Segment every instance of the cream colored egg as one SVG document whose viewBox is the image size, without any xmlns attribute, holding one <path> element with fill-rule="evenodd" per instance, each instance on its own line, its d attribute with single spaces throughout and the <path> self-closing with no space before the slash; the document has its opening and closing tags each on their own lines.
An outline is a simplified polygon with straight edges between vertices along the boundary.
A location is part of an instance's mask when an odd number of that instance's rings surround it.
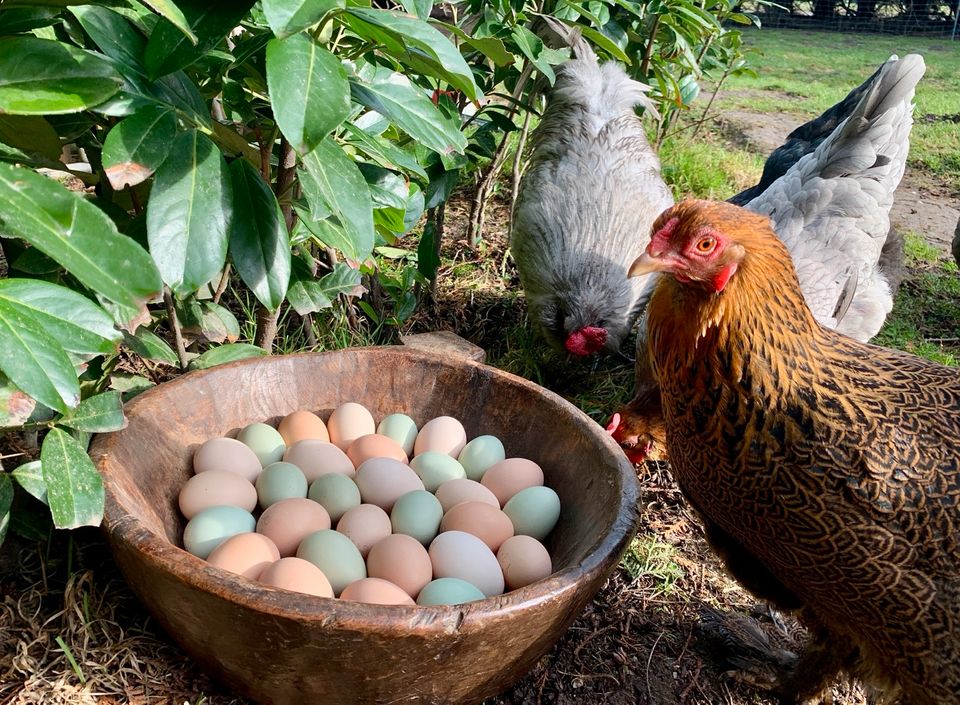
<svg viewBox="0 0 960 705">
<path fill-rule="evenodd" d="M 287 447 L 306 439 L 329 441 L 329 434 L 326 425 L 316 414 L 303 410 L 290 413 L 280 421 L 277 428 Z"/>
<path fill-rule="evenodd" d="M 440 531 L 462 531 L 478 537 L 495 553 L 504 541 L 514 535 L 514 528 L 509 517 L 500 509 L 484 502 L 465 502 L 456 505 L 446 512 L 441 522 Z"/>
<path fill-rule="evenodd" d="M 501 507 L 520 490 L 535 486 L 542 486 L 544 482 L 544 473 L 538 464 L 525 458 L 508 458 L 494 465 L 484 473 L 481 484 L 489 489 L 496 497 Z"/>
<path fill-rule="evenodd" d="M 311 562 L 297 557 L 285 557 L 265 567 L 259 578 L 259 582 L 270 586 L 318 596 L 332 598 L 334 594 L 330 582 L 322 571 Z"/>
<path fill-rule="evenodd" d="M 391 534 L 373 545 L 367 557 L 367 571 L 369 577 L 382 578 L 400 587 L 410 596 L 415 599 L 422 588 L 432 580 L 432 564 L 426 548 L 415 538 L 402 534 Z"/>
<path fill-rule="evenodd" d="M 327 425 L 330 435 L 330 441 L 342 450 L 346 450 L 354 440 L 362 436 L 376 433 L 376 425 L 370 412 L 363 405 L 353 402 L 347 402 L 336 408 L 331 414 L 328 420 Z"/>
<path fill-rule="evenodd" d="M 456 419 L 449 416 L 441 416 L 430 420 L 421 428 L 416 438 L 414 449 L 414 457 L 425 451 L 434 451 L 446 454 L 456 458 L 467 443 L 464 426 Z"/>
<path fill-rule="evenodd" d="M 207 561 L 216 567 L 235 573 L 252 580 L 256 580 L 267 566 L 280 559 L 279 551 L 274 543 L 266 536 L 256 533 L 244 533 L 233 536 L 222 543 L 209 554 Z"/>
<path fill-rule="evenodd" d="M 278 501 L 266 509 L 257 522 L 256 531 L 268 537 L 276 544 L 281 556 L 285 557 L 295 555 L 299 545 L 305 537 L 317 531 L 331 529 L 330 517 L 324 507 L 308 498 L 290 498 Z"/>
<path fill-rule="evenodd" d="M 303 473 L 308 483 L 312 483 L 319 476 L 330 473 L 338 473 L 353 477 L 356 469 L 346 453 L 332 443 L 313 439 L 300 440 L 288 448 L 284 455 L 283 460 L 297 466 Z"/>
<path fill-rule="evenodd" d="M 337 531 L 351 540 L 357 548 L 365 560 L 373 545 L 391 534 L 392 528 L 389 516 L 384 510 L 374 504 L 362 504 L 347 511 L 341 518 L 337 524 Z"/>
<path fill-rule="evenodd" d="M 225 470 L 207 470 L 189 478 L 180 491 L 178 501 L 181 513 L 189 520 L 200 511 L 208 507 L 227 505 L 240 507 L 249 512 L 253 511 L 257 503 L 257 494 L 255 486 L 241 475 Z M 253 494 L 251 503 L 251 489 Z"/>
<path fill-rule="evenodd" d="M 462 502 L 475 501 L 484 502 L 499 509 L 500 505 L 495 495 L 487 488 L 477 481 L 464 478 L 458 478 L 443 483 L 436 491 L 436 497 L 440 502 L 444 512 L 448 511 L 454 506 Z"/>
<path fill-rule="evenodd" d="M 408 492 L 425 489 L 423 482 L 411 468 L 402 462 L 389 458 L 373 458 L 364 462 L 358 469 L 354 479 L 359 489 L 363 502 L 376 505 L 389 512 L 400 497 Z"/>
<path fill-rule="evenodd" d="M 371 604 L 388 605 L 415 605 L 414 600 L 401 588 L 383 579 L 367 577 L 356 581 L 347 586 L 340 595 L 340 599 Z"/>
<path fill-rule="evenodd" d="M 216 438 L 207 441 L 200 446 L 194 454 L 193 463 L 194 472 L 198 474 L 210 470 L 221 470 L 235 473 L 245 478 L 251 483 L 255 481 L 261 470 L 261 463 L 254 451 L 242 442 L 231 438 Z"/>
<path fill-rule="evenodd" d="M 360 437 L 351 443 L 346 452 L 355 467 L 359 467 L 365 461 L 372 458 L 383 457 L 392 458 L 404 463 L 408 462 L 407 454 L 395 440 L 386 436 L 378 434 L 369 434 Z"/>
<path fill-rule="evenodd" d="M 430 545 L 429 553 L 436 578 L 447 577 L 458 578 L 478 587 L 486 597 L 502 594 L 504 587 L 503 575 L 495 555 L 483 541 L 475 536 L 461 531 L 448 531 L 438 535 Z"/>
<path fill-rule="evenodd" d="M 517 589 L 547 577 L 552 573 L 552 562 L 548 551 L 540 542 L 530 536 L 518 535 L 505 540 L 497 552 L 497 559 L 504 576 L 506 587 L 511 590 Z"/>
</svg>

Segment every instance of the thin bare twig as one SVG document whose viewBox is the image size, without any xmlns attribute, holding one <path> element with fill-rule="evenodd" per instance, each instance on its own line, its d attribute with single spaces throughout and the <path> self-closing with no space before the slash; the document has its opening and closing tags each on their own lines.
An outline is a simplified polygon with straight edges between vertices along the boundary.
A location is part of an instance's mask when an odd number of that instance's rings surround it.
<svg viewBox="0 0 960 705">
<path fill-rule="evenodd" d="M 231 265 L 228 261 L 224 267 L 221 278 L 213 297 L 213 303 L 218 305 L 229 283 L 231 271 Z"/>
<path fill-rule="evenodd" d="M 165 306 L 168 317 L 168 321 L 174 336 L 175 348 L 178 358 L 181 371 L 186 370 L 188 363 L 184 340 L 177 316 L 171 291 L 168 287 L 164 287 L 163 296 Z"/>
</svg>

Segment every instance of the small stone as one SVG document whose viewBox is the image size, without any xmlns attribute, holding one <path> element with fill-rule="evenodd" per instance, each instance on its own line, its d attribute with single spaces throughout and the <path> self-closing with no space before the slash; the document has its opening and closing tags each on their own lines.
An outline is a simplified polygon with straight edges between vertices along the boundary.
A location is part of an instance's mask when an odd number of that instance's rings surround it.
<svg viewBox="0 0 960 705">
<path fill-rule="evenodd" d="M 434 331 L 425 333 L 406 335 L 401 335 L 401 343 L 406 346 L 434 353 L 452 355 L 466 358 L 472 361 L 484 363 L 487 355 L 483 349 L 451 331 Z"/>
</svg>

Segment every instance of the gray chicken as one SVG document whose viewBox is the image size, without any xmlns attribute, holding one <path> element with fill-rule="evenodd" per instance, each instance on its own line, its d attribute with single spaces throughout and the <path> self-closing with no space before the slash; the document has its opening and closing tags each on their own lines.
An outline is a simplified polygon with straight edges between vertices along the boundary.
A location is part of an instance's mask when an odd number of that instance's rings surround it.
<svg viewBox="0 0 960 705">
<path fill-rule="evenodd" d="M 526 296 L 530 318 L 551 342 L 580 357 L 603 351 L 617 352 L 642 308 L 649 281 L 627 279 L 627 267 L 647 244 L 636 234 L 648 233 L 655 217 L 674 202 L 670 190 L 661 178 L 659 160 L 649 145 L 642 124 L 633 109 L 639 104 L 651 112 L 654 108 L 645 94 L 649 87 L 630 79 L 613 61 L 600 66 L 595 54 L 580 37 L 570 38 L 575 58 L 561 65 L 541 123 L 534 135 L 531 162 L 523 180 L 515 207 L 510 247 Z"/>
</svg>

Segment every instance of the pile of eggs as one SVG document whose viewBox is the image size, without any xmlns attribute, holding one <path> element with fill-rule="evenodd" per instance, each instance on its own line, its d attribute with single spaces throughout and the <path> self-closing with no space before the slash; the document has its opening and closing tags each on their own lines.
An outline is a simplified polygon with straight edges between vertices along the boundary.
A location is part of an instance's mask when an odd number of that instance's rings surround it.
<svg viewBox="0 0 960 705">
<path fill-rule="evenodd" d="M 377 425 L 367 408 L 351 401 L 333 410 L 326 424 L 310 411 L 297 411 L 283 418 L 276 428 L 259 422 L 243 428 L 236 438 L 216 438 L 203 443 L 193 455 L 194 474 L 179 493 L 179 507 L 187 522 L 183 535 L 184 548 L 213 565 L 267 585 L 321 596 L 377 604 L 459 604 L 501 594 L 544 578 L 552 572 L 551 557 L 542 542 L 560 518 L 560 500 L 544 482 L 542 468 L 528 458 L 506 458 L 503 444 L 495 436 L 481 435 L 467 442 L 465 428 L 451 416 L 434 417 L 419 429 L 413 419 L 400 413 L 387 416 Z"/>
</svg>

